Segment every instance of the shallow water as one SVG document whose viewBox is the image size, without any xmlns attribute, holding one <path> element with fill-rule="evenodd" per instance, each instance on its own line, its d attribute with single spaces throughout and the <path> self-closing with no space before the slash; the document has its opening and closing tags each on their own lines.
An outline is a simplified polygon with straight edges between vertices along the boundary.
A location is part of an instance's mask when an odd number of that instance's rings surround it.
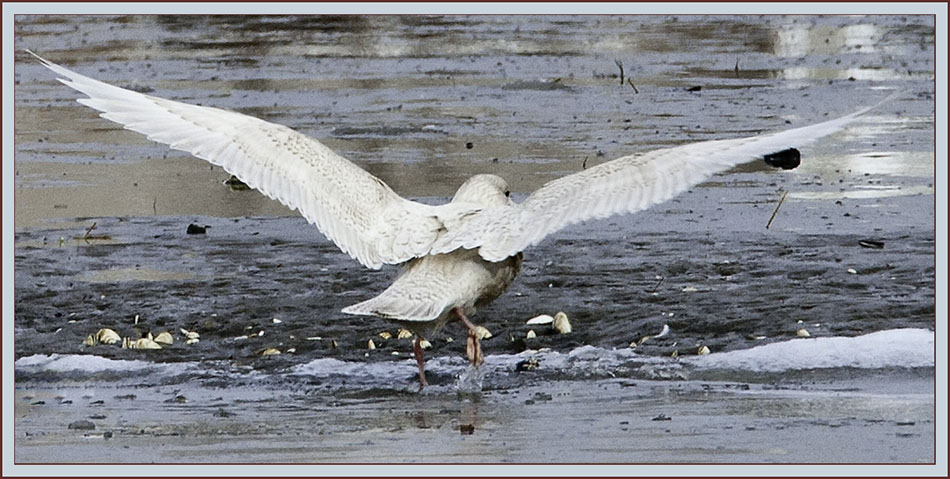
<svg viewBox="0 0 950 479">
<path fill-rule="evenodd" d="M 142 386 L 142 402 L 166 400 L 173 389 L 185 390 L 210 428 L 188 429 L 190 413 L 170 402 L 160 413 L 183 443 L 159 447 L 149 441 L 169 431 L 139 427 L 137 402 L 108 401 L 109 419 L 99 423 L 134 448 L 107 461 L 203 462 L 181 444 L 198 438 L 219 461 L 343 461 L 766 462 L 926 462 L 933 457 L 932 360 L 862 363 L 860 357 L 771 371 L 735 364 L 719 371 L 692 365 L 701 346 L 726 354 L 797 340 L 800 328 L 819 339 L 846 339 L 883 331 L 934 329 L 933 25 L 930 17 L 596 17 L 54 17 L 18 17 L 14 43 L 82 73 L 161 96 L 241 111 L 309 133 L 382 178 L 399 193 L 428 202 L 444 201 L 467 176 L 488 171 L 507 177 L 519 199 L 550 179 L 626 154 L 693 141 L 749 135 L 821 121 L 874 103 L 896 88 L 903 93 L 842 133 L 803 151 L 803 167 L 786 173 L 746 167 L 718 176 L 671 201 L 634 216 L 595 221 L 569 228 L 527 251 L 524 270 L 508 292 L 473 318 L 495 334 L 484 342 L 489 367 L 476 379 L 464 368 L 461 329 L 451 324 L 427 354 L 433 393 L 415 396 L 410 341 L 378 337 L 396 329 L 383 320 L 343 316 L 339 310 L 385 289 L 394 270 L 365 271 L 291 211 L 253 191 L 232 191 L 222 183 L 229 175 L 101 120 L 24 53 L 16 62 L 15 255 L 15 355 L 23 415 L 18 415 L 19 458 L 40 463 L 57 443 L 38 440 L 44 433 L 70 444 L 60 452 L 64 462 L 83 461 L 87 452 L 65 426 L 86 414 L 85 407 L 33 407 L 36 397 L 85 390 L 117 397 Z M 717 383 L 707 408 L 676 434 L 693 435 L 705 425 L 722 432 L 711 444 L 671 455 L 664 429 L 639 429 L 649 454 L 610 435 L 589 449 L 555 457 L 528 447 L 517 455 L 489 438 L 525 441 L 503 426 L 526 414 L 546 423 L 579 407 L 579 418 L 629 416 L 633 396 L 651 419 L 664 410 L 670 390 L 703 391 L 697 380 Z M 247 415 L 287 424 L 331 403 L 341 406 L 322 430 L 339 449 L 281 454 L 258 443 L 248 456 L 236 456 L 233 440 L 274 440 L 276 429 L 256 430 Z M 170 330 L 176 344 L 160 351 L 127 350 L 115 345 L 83 346 L 82 340 L 105 326 L 127 336 Z M 801 420 L 777 420 L 758 430 L 747 420 L 772 407 L 801 405 L 794 395 L 768 388 L 808 391 L 812 381 L 821 382 Z M 417 436 L 470 424 L 477 404 L 485 404 L 467 453 L 437 447 L 442 436 Z M 538 338 L 526 340 L 529 317 L 566 311 L 575 329 L 569 336 L 533 326 Z M 104 359 L 102 372 L 62 371 L 41 359 L 48 354 Z M 777 443 L 816 436 L 830 445 L 858 435 L 855 449 L 789 449 Z M 431 456 L 365 455 L 420 440 L 431 446 Z M 834 399 L 836 385 L 849 380 L 872 407 Z M 596 419 L 571 421 L 576 441 L 605 427 Z M 485 392 L 456 398 L 460 377 Z M 716 422 L 722 410 L 742 410 L 736 423 Z M 569 355 L 591 357 L 570 367 L 551 367 Z M 108 360 L 143 362 L 139 376 L 122 373 L 128 364 Z M 629 349 L 630 343 L 658 333 L 667 324 L 672 332 Z M 200 332 L 200 343 L 186 346 L 181 329 Z M 541 351 L 541 368 L 523 371 L 532 353 Z M 790 192 L 769 229 L 764 228 L 784 191 Z M 731 383 L 753 388 L 759 394 L 733 396 Z M 916 426 L 902 426 L 898 410 L 912 411 Z M 204 235 L 186 235 L 189 223 L 210 226 Z M 725 437 L 739 425 L 747 434 L 732 444 Z M 912 384 L 909 399 L 886 384 Z M 373 439 L 378 416 L 389 439 Z M 553 431 L 521 427 L 536 440 Z M 239 419 L 213 415 L 221 403 Z M 861 246 L 870 240 L 884 243 L 883 250 Z M 545 400 L 560 391 L 571 401 Z M 391 410 L 404 400 L 411 411 Z M 283 354 L 260 356 L 269 347 Z M 284 388 L 306 392 L 281 396 Z"/>
</svg>

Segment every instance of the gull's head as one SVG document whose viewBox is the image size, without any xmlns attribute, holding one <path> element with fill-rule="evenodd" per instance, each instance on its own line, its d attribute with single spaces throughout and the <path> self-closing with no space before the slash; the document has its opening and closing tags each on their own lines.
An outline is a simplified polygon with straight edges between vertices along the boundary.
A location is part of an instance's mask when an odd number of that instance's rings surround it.
<svg viewBox="0 0 950 479">
<path fill-rule="evenodd" d="M 508 204 L 510 192 L 507 182 L 502 178 L 498 176 L 489 174 L 480 174 L 471 177 L 460 186 L 453 198 L 452 202 L 466 202 L 475 203 L 487 206 L 502 206 Z"/>
</svg>

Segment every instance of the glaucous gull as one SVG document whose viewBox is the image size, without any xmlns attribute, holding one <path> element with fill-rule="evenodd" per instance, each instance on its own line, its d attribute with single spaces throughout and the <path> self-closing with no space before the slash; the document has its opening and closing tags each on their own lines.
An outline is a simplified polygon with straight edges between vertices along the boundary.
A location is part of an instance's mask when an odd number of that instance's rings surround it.
<svg viewBox="0 0 950 479">
<path fill-rule="evenodd" d="M 100 116 L 157 141 L 217 165 L 258 191 L 299 212 L 343 251 L 367 267 L 377 269 L 386 264 L 403 266 L 396 280 L 378 296 L 343 309 L 343 313 L 387 318 L 412 331 L 421 390 L 426 384 L 421 341 L 452 320 L 461 320 L 468 329 L 467 356 L 475 367 L 483 361 L 476 328 L 467 317 L 503 293 L 519 273 L 523 250 L 566 226 L 590 219 L 633 213 L 669 199 L 713 175 L 737 165 L 758 160 L 777 168 L 792 169 L 800 164 L 799 148 L 840 130 L 873 107 L 814 125 L 745 138 L 707 141 L 626 156 L 548 182 L 520 203 L 512 202 L 506 180 L 491 174 L 477 174 L 463 183 L 448 204 L 433 206 L 405 199 L 380 180 L 317 141 L 285 127 L 231 111 L 173 101 L 109 85 L 64 68 L 28 52 L 61 77 L 58 81 L 88 96 L 77 101 L 100 112 Z"/>
</svg>

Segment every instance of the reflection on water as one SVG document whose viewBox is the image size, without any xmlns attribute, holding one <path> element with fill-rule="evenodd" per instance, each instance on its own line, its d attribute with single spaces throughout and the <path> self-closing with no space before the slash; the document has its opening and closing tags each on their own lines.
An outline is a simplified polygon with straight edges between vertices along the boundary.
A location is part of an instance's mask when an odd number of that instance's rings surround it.
<svg viewBox="0 0 950 479">
<path fill-rule="evenodd" d="M 867 199 L 884 198 L 900 196 L 927 195 L 934 195 L 933 187 L 927 186 L 885 186 L 883 187 L 863 187 L 849 190 L 833 191 L 793 192 L 787 196 L 794 199 L 815 200 L 859 199 Z"/>
<path fill-rule="evenodd" d="M 809 55 L 828 55 L 839 53 L 857 51 L 863 53 L 872 53 L 877 51 L 877 43 L 881 37 L 878 27 L 872 24 L 861 24 L 838 27 L 818 26 L 814 25 L 806 26 L 797 23 L 779 26 L 775 34 L 773 50 L 775 55 L 786 57 L 801 57 Z"/>
<path fill-rule="evenodd" d="M 845 175 L 880 175 L 921 178 L 933 178 L 935 170 L 934 157 L 933 153 L 927 152 L 883 151 L 871 151 L 851 154 L 825 157 L 803 163 L 798 172 L 803 175 L 812 174 L 820 174 L 823 178 L 834 179 L 839 178 Z"/>
<path fill-rule="evenodd" d="M 789 80 L 817 79 L 830 80 L 847 80 L 851 81 L 862 80 L 882 81 L 889 80 L 898 80 L 902 77 L 908 74 L 905 72 L 899 72 L 893 69 L 885 68 L 881 69 L 875 68 L 845 68 L 845 69 L 830 67 L 793 67 L 782 70 L 783 76 Z"/>
</svg>

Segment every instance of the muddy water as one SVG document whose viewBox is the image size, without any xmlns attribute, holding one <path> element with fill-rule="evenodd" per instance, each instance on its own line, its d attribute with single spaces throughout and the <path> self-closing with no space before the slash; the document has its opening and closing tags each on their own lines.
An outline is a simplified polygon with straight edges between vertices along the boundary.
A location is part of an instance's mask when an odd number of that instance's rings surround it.
<svg viewBox="0 0 950 479">
<path fill-rule="evenodd" d="M 636 352 L 645 359 L 695 355 L 701 345 L 722 353 L 795 339 L 803 328 L 813 337 L 855 336 L 900 328 L 934 329 L 933 26 L 930 17 L 596 17 L 390 17 L 18 16 L 15 43 L 80 72 L 154 95 L 242 111 L 311 134 L 390 184 L 399 193 L 428 202 L 444 201 L 471 174 L 489 172 L 505 176 L 519 198 L 553 178 L 627 154 L 694 141 L 748 135 L 825 120 L 879 100 L 895 89 L 904 92 L 854 127 L 803 152 L 804 165 L 789 173 L 740 168 L 636 216 L 596 221 L 570 228 L 526 252 L 525 268 L 511 290 L 475 317 L 495 335 L 483 344 L 489 358 L 547 349 L 565 354 L 588 345 L 609 352 L 670 326 L 670 335 L 641 343 Z M 378 396 L 382 409 L 412 387 L 408 340 L 382 340 L 377 333 L 396 330 L 383 320 L 348 317 L 338 311 L 385 288 L 395 271 L 367 272 L 292 212 L 254 191 L 233 191 L 223 184 L 227 173 L 102 121 L 25 54 L 16 63 L 15 254 L 16 358 L 53 353 L 161 363 L 214 364 L 279 376 L 323 358 L 354 364 L 400 365 L 395 378 L 377 378 L 361 369 L 319 382 L 347 413 L 373 420 L 363 401 Z M 601 382 L 620 372 L 594 368 L 573 374 L 541 369 L 534 383 L 509 371 L 482 378 L 493 420 L 518 416 L 526 398 L 509 392 L 528 382 L 544 395 L 545 384 L 579 398 L 589 386 L 617 399 L 624 388 Z M 104 326 L 129 336 L 166 330 L 199 331 L 201 342 L 148 352 L 82 345 L 83 338 Z M 735 456 L 701 452 L 683 461 L 875 461 L 863 453 L 771 457 L 754 448 Z M 575 330 L 568 336 L 537 328 L 538 338 L 525 341 L 528 317 L 567 311 Z M 450 326 L 427 355 L 444 362 L 464 355 L 460 329 Z M 548 460 L 653 462 L 600 444 L 597 450 Z M 730 372 L 728 380 L 806 387 L 810 377 Z M 19 374 L 21 388 L 54 394 L 71 375 Z M 424 460 L 531 461 L 532 455 L 509 455 L 491 447 L 471 456 L 425 455 Z M 468 420 L 441 394 L 421 410 L 451 411 L 434 419 L 453 426 Z M 438 391 L 452 391 L 459 379 L 436 363 L 429 380 Z M 883 461 L 926 461 L 929 429 L 907 453 Z M 876 413 L 867 421 L 895 421 L 883 435 L 898 443 L 907 437 L 890 413 Z M 895 377 L 918 384 L 898 368 L 858 387 L 872 392 Z M 326 456 L 284 456 L 259 449 L 253 460 L 341 460 Z M 810 424 L 849 415 L 838 406 L 815 412 Z M 680 381 L 682 376 L 638 372 L 631 379 Z M 830 443 L 855 429 L 821 428 Z M 181 452 L 155 456 L 161 461 L 199 461 Z M 790 192 L 769 229 L 764 228 L 784 191 Z M 229 376 L 212 380 L 217 387 L 248 383 Z M 209 227 L 203 236 L 184 233 L 190 223 Z M 26 418 L 20 431 L 49 432 Z M 82 376 L 83 387 L 105 387 L 93 377 Z M 353 427 L 327 427 L 327 431 L 353 435 Z M 596 423 L 577 421 L 575 430 L 596 429 Z M 267 347 L 285 354 L 261 357 Z M 233 433 L 256 441 L 255 431 Z M 47 418 L 37 407 L 28 418 Z"/>
</svg>

